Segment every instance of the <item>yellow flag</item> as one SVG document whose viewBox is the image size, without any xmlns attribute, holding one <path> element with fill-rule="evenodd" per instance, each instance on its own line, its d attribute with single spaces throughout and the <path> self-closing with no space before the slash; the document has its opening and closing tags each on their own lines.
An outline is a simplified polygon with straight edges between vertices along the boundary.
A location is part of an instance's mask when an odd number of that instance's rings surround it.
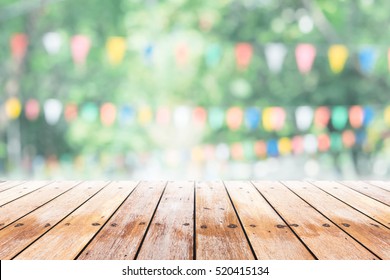
<svg viewBox="0 0 390 280">
<path fill-rule="evenodd" d="M 150 107 L 145 106 L 140 108 L 138 114 L 138 119 L 140 124 L 145 125 L 149 124 L 152 120 L 153 116 L 153 113 Z"/>
<path fill-rule="evenodd" d="M 281 155 L 286 155 L 290 153 L 292 149 L 292 144 L 290 139 L 286 137 L 284 137 L 279 140 L 278 145 L 279 151 Z"/>
<path fill-rule="evenodd" d="M 340 73 L 344 68 L 346 61 L 348 57 L 348 49 L 343 45 L 333 45 L 329 48 L 328 53 L 328 55 L 330 67 L 333 73 Z"/>
<path fill-rule="evenodd" d="M 388 106 L 385 110 L 384 114 L 384 118 L 387 125 L 390 126 L 390 106 Z"/>
<path fill-rule="evenodd" d="M 262 120 L 263 122 L 263 126 L 266 131 L 271 131 L 273 130 L 272 123 L 272 108 L 265 108 L 263 111 L 263 115 Z"/>
<path fill-rule="evenodd" d="M 121 63 L 124 57 L 126 49 L 126 43 L 125 38 L 121 37 L 110 37 L 107 42 L 107 53 L 109 61 L 112 65 L 117 65 Z"/>
<path fill-rule="evenodd" d="M 5 108 L 6 114 L 9 119 L 17 119 L 19 116 L 21 112 L 21 104 L 18 98 L 14 97 L 12 97 L 8 99 L 5 104 Z"/>
</svg>

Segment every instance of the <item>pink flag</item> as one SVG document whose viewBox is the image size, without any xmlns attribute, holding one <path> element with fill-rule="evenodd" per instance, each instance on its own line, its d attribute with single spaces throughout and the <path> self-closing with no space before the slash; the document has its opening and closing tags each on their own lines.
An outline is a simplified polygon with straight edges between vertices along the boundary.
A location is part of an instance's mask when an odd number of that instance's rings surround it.
<svg viewBox="0 0 390 280">
<path fill-rule="evenodd" d="M 28 44 L 28 39 L 26 35 L 21 33 L 18 33 L 13 35 L 10 41 L 10 45 L 13 58 L 18 61 L 21 61 L 24 57 L 26 53 Z"/>
<path fill-rule="evenodd" d="M 188 60 L 188 55 L 189 55 L 188 51 L 188 47 L 186 43 L 180 43 L 176 48 L 175 50 L 176 64 L 181 67 L 185 66 L 187 64 Z"/>
<path fill-rule="evenodd" d="M 91 44 L 90 40 L 87 36 L 83 35 L 77 35 L 73 37 L 71 41 L 71 46 L 72 56 L 75 64 L 82 65 L 84 65 L 90 49 Z"/>
<path fill-rule="evenodd" d="M 40 111 L 40 106 L 38 101 L 34 99 L 29 99 L 25 105 L 25 115 L 28 120 L 32 121 L 37 119 L 39 115 Z"/>
<path fill-rule="evenodd" d="M 316 50 L 314 46 L 310 44 L 302 44 L 298 45 L 295 52 L 296 56 L 297 65 L 299 70 L 302 74 L 306 74 L 309 73 L 312 67 L 316 54 Z"/>
<path fill-rule="evenodd" d="M 250 64 L 253 52 L 253 49 L 251 44 L 247 43 L 240 43 L 236 45 L 235 51 L 236 57 L 236 61 L 237 65 L 240 70 L 245 70 L 248 66 Z"/>
</svg>

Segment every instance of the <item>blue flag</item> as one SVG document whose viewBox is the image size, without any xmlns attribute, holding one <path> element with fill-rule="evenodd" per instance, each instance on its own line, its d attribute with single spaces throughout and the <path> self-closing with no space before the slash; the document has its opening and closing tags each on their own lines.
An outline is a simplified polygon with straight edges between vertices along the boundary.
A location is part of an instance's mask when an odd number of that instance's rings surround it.
<svg viewBox="0 0 390 280">
<path fill-rule="evenodd" d="M 365 74 L 372 72 L 373 68 L 374 68 L 376 56 L 375 51 L 374 49 L 370 47 L 366 47 L 359 52 L 359 59 L 360 67 L 361 71 Z"/>
<path fill-rule="evenodd" d="M 261 116 L 260 111 L 259 109 L 252 107 L 253 108 L 248 108 L 245 112 L 245 123 L 247 127 L 251 130 L 255 130 L 259 125 Z"/>
</svg>

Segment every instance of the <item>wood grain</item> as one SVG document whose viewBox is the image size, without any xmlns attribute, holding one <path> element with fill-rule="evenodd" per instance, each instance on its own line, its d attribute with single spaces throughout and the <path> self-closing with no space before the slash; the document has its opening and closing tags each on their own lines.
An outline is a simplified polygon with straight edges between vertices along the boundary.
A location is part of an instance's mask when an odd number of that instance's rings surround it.
<svg viewBox="0 0 390 280">
<path fill-rule="evenodd" d="M 254 182 L 256 187 L 279 214 L 289 224 L 291 228 L 314 254 L 319 259 L 377 259 L 374 255 L 343 231 L 337 227 L 331 226 L 332 222 L 321 214 L 279 182 L 264 182 Z"/>
<path fill-rule="evenodd" d="M 110 219 L 89 245 L 82 252 L 78 259 L 104 259 L 109 260 L 130 259 L 134 259 L 138 249 L 144 236 L 163 191 L 166 183 L 161 181 L 159 182 L 141 182 L 140 184 L 126 200 L 120 208 Z"/>
<path fill-rule="evenodd" d="M 341 183 L 349 187 L 350 188 L 355 190 L 370 197 L 379 201 L 387 205 L 388 206 L 390 206 L 390 192 L 387 191 L 378 187 L 371 185 L 362 181 L 343 181 L 339 183 Z"/>
<path fill-rule="evenodd" d="M 0 193 L 0 206 L 2 206 L 10 202 L 36 190 L 50 183 L 48 182 L 50 181 L 31 181 L 31 182 L 19 184 L 15 186 Z"/>
<path fill-rule="evenodd" d="M 137 184 L 136 182 L 124 182 L 112 182 L 107 186 L 86 202 L 38 240 L 16 257 L 16 259 L 55 259 L 59 260 L 72 259 L 76 258 L 77 256 L 103 225 L 131 192 Z"/>
<path fill-rule="evenodd" d="M 78 184 L 78 182 L 72 181 L 65 181 L 63 182 L 54 182 L 43 187 L 34 192 L 30 193 L 1 207 L 0 208 L 0 230 L 16 220 L 29 213 L 58 196 L 67 191 L 74 186 Z"/>
<path fill-rule="evenodd" d="M 284 184 L 325 216 L 332 221 L 376 255 L 383 259 L 390 259 L 390 230 L 371 219 L 330 195 L 315 187 L 311 183 L 292 181 Z M 330 224 L 329 226 L 335 226 Z"/>
<path fill-rule="evenodd" d="M 79 185 L 58 197 L 41 207 L 31 213 L 16 221 L 0 231 L 0 259 L 11 259 L 53 227 L 93 195 L 103 188 L 108 182 L 87 182 Z"/>
<path fill-rule="evenodd" d="M 357 192 L 337 182 L 321 181 L 314 181 L 313 183 L 318 187 L 330 194 L 334 196 L 358 210 L 369 216 L 373 219 L 377 221 L 390 228 L 390 207 L 367 196 Z"/>
<path fill-rule="evenodd" d="M 194 193 L 194 183 L 186 181 L 184 182 L 174 181 L 176 182 L 168 182 L 164 193 L 149 228 L 144 241 L 138 254 L 137 259 L 174 260 L 172 259 L 189 260 L 193 258 L 193 227 Z"/>
<path fill-rule="evenodd" d="M 225 185 L 231 198 L 255 253 L 258 259 L 279 259 L 283 260 L 296 259 L 314 259 L 313 256 L 280 217 L 254 187 L 250 182 L 232 182 L 226 181 Z"/>
<path fill-rule="evenodd" d="M 203 260 L 223 259 L 246 260 L 255 259 L 243 230 L 238 219 L 222 182 L 201 182 L 196 184 L 196 258 Z"/>
<path fill-rule="evenodd" d="M 0 192 L 2 192 L 9 189 L 21 184 L 25 182 L 26 181 L 5 181 L 0 184 Z"/>
</svg>

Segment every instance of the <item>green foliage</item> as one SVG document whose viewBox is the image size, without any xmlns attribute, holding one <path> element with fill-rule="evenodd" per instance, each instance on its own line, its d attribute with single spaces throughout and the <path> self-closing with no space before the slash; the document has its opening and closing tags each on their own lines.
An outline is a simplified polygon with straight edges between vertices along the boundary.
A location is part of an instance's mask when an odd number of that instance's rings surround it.
<svg viewBox="0 0 390 280">
<path fill-rule="evenodd" d="M 250 0 L 240 1 L 226 0 L 210 1 L 160 0 L 139 1 L 129 0 L 106 1 L 86 0 L 82 1 L 66 0 L 46 5 L 0 23 L 0 48 L 0 81 L 3 85 L 8 78 L 11 62 L 7 38 L 16 32 L 27 32 L 31 41 L 20 81 L 20 95 L 22 99 L 35 98 L 42 102 L 51 96 L 66 102 L 81 104 L 91 101 L 99 104 L 108 101 L 118 105 L 125 104 L 136 105 L 145 103 L 155 107 L 162 105 L 174 106 L 180 104 L 227 107 L 237 105 L 244 107 L 255 106 L 271 106 L 381 104 L 388 102 L 390 84 L 387 61 L 388 15 L 390 2 L 383 0 L 294 1 Z M 118 126 L 103 128 L 97 123 L 91 125 L 80 120 L 66 126 L 63 120 L 58 126 L 48 127 L 41 119 L 33 123 L 22 120 L 22 133 L 23 145 L 34 145 L 41 154 L 49 147 L 56 153 L 96 152 L 109 149 L 132 150 L 144 150 L 153 143 L 146 130 L 134 127 L 123 128 Z M 86 66 L 80 69 L 73 65 L 69 47 L 70 36 L 84 33 L 92 38 L 92 46 Z M 318 54 L 312 72 L 302 76 L 297 69 L 294 54 L 295 44 L 308 41 L 318 47 Z M 263 50 L 264 45 L 271 42 L 283 42 L 289 49 L 282 72 L 278 74 L 271 73 L 267 66 Z M 336 34 L 336 40 L 330 39 L 317 24 L 309 34 L 301 33 L 298 26 L 299 16 L 306 13 L 312 18 L 316 17 L 303 3 L 308 2 L 321 11 L 328 23 L 328 32 Z M 126 36 L 129 45 L 124 62 L 116 68 L 108 64 L 105 51 L 106 40 L 110 36 Z M 345 43 L 352 52 L 342 73 L 337 75 L 331 73 L 326 55 L 328 46 L 333 43 Z M 373 74 L 367 76 L 360 74 L 356 53 L 360 44 L 374 44 L 378 49 L 379 60 Z M 235 67 L 234 45 L 241 41 L 253 43 L 254 57 L 248 70 L 240 71 Z M 266 133 L 262 131 L 231 133 L 225 128 L 210 132 L 206 139 L 212 142 L 224 141 L 231 142 L 243 139 L 254 139 Z M 58 55 L 49 56 L 43 48 L 41 38 L 48 31 L 58 31 L 64 36 L 64 44 Z M 184 68 L 176 67 L 173 48 L 178 42 L 186 42 L 191 49 L 189 64 Z M 215 42 L 222 47 L 223 53 L 220 63 L 214 67 L 207 67 L 204 58 L 205 47 Z M 141 52 L 147 43 L 153 43 L 158 51 L 155 55 L 153 65 L 145 65 Z M 67 137 L 42 137 L 42 131 Z M 0 9 L 3 9 L 15 1 L 3 0 Z M 285 134 L 293 133 L 294 128 L 288 128 Z"/>
</svg>

